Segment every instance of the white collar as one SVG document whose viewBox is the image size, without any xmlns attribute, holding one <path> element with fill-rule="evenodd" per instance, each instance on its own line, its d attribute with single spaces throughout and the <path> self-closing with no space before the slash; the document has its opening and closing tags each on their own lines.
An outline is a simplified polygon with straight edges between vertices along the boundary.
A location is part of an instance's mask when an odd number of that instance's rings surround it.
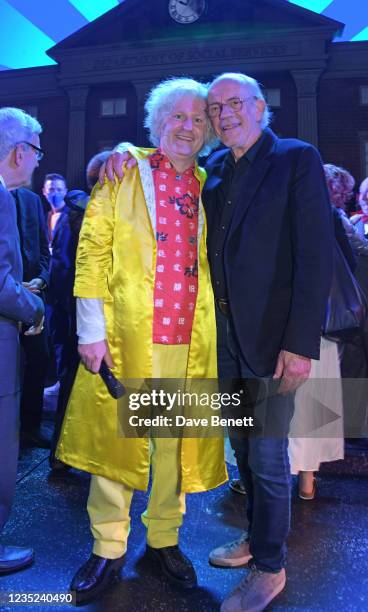
<svg viewBox="0 0 368 612">
<path fill-rule="evenodd" d="M 6 185 L 4 179 L 0 173 L 0 182 L 5 189 L 6 189 Z"/>
</svg>

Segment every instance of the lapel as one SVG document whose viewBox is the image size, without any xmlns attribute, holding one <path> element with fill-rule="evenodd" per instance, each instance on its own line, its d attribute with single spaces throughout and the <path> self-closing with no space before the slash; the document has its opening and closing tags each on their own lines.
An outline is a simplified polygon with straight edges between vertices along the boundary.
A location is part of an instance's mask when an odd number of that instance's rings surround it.
<svg viewBox="0 0 368 612">
<path fill-rule="evenodd" d="M 51 236 L 51 243 L 53 244 L 55 240 L 55 239 L 59 232 L 61 227 L 63 224 L 63 220 L 65 219 L 65 215 L 68 214 L 64 209 L 66 205 L 65 204 L 58 218 L 53 231 L 51 231 L 50 222 L 51 224 L 51 216 L 52 212 L 50 213 L 49 222 L 49 229 Z"/>
<path fill-rule="evenodd" d="M 11 192 L 10 192 L 13 197 L 15 201 L 17 216 L 17 222 L 20 233 L 23 233 L 25 223 L 24 216 L 24 212 L 23 207 L 21 203 L 22 194 L 20 193 L 18 189 Z"/>
<path fill-rule="evenodd" d="M 156 237 L 156 208 L 155 191 L 152 171 L 148 157 L 143 159 L 138 159 L 138 165 L 142 187 L 143 188 L 144 196 L 150 219 L 154 236 Z"/>
<path fill-rule="evenodd" d="M 206 174 L 204 170 L 198 166 L 196 161 L 195 166 L 194 175 L 200 183 L 199 209 L 198 212 L 198 222 L 197 245 L 197 256 L 199 262 L 200 252 L 200 244 L 202 236 L 205 223 L 205 216 L 203 203 L 202 199 L 202 195 L 203 186 L 205 182 L 206 178 Z"/>
<path fill-rule="evenodd" d="M 241 223 L 254 200 L 261 185 L 271 165 L 273 151 L 274 151 L 277 141 L 276 135 L 268 128 L 265 128 L 266 138 L 257 154 L 256 158 L 252 164 L 251 169 L 247 177 L 244 191 L 241 197 L 241 205 L 237 206 L 231 223 L 230 232 L 231 232 Z"/>
</svg>

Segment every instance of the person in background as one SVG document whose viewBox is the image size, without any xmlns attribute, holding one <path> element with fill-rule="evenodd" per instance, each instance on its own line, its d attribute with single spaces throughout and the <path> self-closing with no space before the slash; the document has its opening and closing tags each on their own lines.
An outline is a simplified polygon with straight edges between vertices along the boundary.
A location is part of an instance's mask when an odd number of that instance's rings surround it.
<svg viewBox="0 0 368 612">
<path fill-rule="evenodd" d="M 49 240 L 49 244 L 51 245 L 58 220 L 65 206 L 65 197 L 67 193 L 67 187 L 65 178 L 61 174 L 55 173 L 50 173 L 45 176 L 42 192 L 50 207 L 47 217 L 47 221 Z"/>
<path fill-rule="evenodd" d="M 368 408 L 367 396 L 368 392 L 367 382 L 368 370 L 368 318 L 366 321 L 363 330 L 344 344 L 341 359 L 341 373 L 343 380 L 343 390 L 345 422 L 351 424 L 356 433 L 357 438 L 362 434 L 366 435 L 365 431 L 367 422 Z M 351 198 L 355 180 L 346 169 L 325 163 L 324 168 L 331 203 L 336 210 L 340 218 L 356 259 L 355 276 L 368 301 L 368 243 L 356 226 L 347 216 L 345 209 L 347 204 Z M 361 200 L 365 198 L 365 185 L 363 184 Z"/>
<path fill-rule="evenodd" d="M 352 197 L 355 184 L 355 180 L 351 174 L 344 168 L 336 166 L 332 164 L 323 164 L 331 206 L 337 211 L 334 214 L 339 216 L 355 256 L 368 257 L 368 241 L 361 237 L 358 231 L 347 215 L 346 210 L 348 204 Z"/>
<path fill-rule="evenodd" d="M 86 166 L 86 180 L 89 193 L 79 190 L 69 191 L 65 197 L 65 215 L 62 220 L 64 230 L 57 233 L 55 240 L 64 242 L 64 250 L 68 258 L 67 268 L 69 280 L 64 289 L 70 293 L 65 296 L 70 324 L 70 333 L 63 340 L 63 367 L 60 377 L 60 384 L 53 436 L 52 437 L 49 461 L 51 469 L 55 471 L 62 470 L 68 467 L 61 461 L 54 456 L 61 430 L 66 408 L 80 360 L 78 350 L 78 340 L 76 332 L 76 301 L 73 295 L 73 289 L 75 274 L 75 262 L 79 235 L 85 211 L 90 197 L 90 193 L 98 180 L 98 174 L 101 166 L 112 152 L 104 151 L 93 156 Z M 64 276 L 57 282 L 57 268 L 54 272 L 54 281 L 57 285 L 63 282 Z"/>
<path fill-rule="evenodd" d="M 350 218 L 350 222 L 354 225 L 358 232 L 361 237 L 367 239 L 368 237 L 368 176 L 362 182 L 360 186 L 358 195 L 357 199 L 359 208 L 358 212 L 353 214 Z"/>
<path fill-rule="evenodd" d="M 343 400 L 341 382 L 340 358 L 342 354 L 342 340 L 338 343 L 322 336 L 321 343 L 320 361 L 312 360 L 310 380 L 296 391 L 295 400 L 295 409 L 291 425 L 291 431 L 295 433 L 289 437 L 289 454 L 291 473 L 298 476 L 298 494 L 300 499 L 309 501 L 314 499 L 317 488 L 315 475 L 319 471 L 321 463 L 344 459 Z M 336 208 L 332 206 L 335 238 L 352 274 L 356 267 L 356 259 L 344 229 L 344 225 Z M 336 417 L 331 421 L 326 415 L 326 409 Z M 315 438 L 311 436 L 312 431 L 316 432 Z M 307 437 L 303 437 L 303 433 L 307 433 Z M 328 381 L 325 385 L 322 381 Z"/>
<path fill-rule="evenodd" d="M 38 121 L 20 109 L 8 107 L 0 108 L 0 302 L 0 535 L 9 516 L 15 490 L 19 444 L 19 434 L 18 429 L 21 380 L 19 368 L 20 356 L 19 331 L 21 322 L 24 326 L 23 331 L 28 335 L 39 334 L 43 326 L 44 305 L 37 293 L 37 287 L 26 287 L 22 285 L 23 275 L 15 201 L 9 191 L 29 184 L 34 170 L 43 156 L 39 135 L 42 129 Z M 29 566 L 33 561 L 35 555 L 31 548 L 17 547 L 0 544 L 0 575 L 19 570 Z"/>
<path fill-rule="evenodd" d="M 42 418 L 44 386 L 50 358 L 47 331 L 45 327 L 39 335 L 29 336 L 21 334 L 20 339 L 24 357 L 24 366 L 22 392 L 20 405 L 21 427 L 21 443 L 44 448 L 50 448 L 50 435 L 46 428 L 42 426 Z M 23 286 L 34 290 L 44 299 L 46 290 L 49 283 L 49 271 L 50 259 L 44 214 L 42 204 L 38 195 L 26 188 L 20 188 L 11 191 L 16 203 L 18 232 L 19 230 L 23 269 Z"/>
<path fill-rule="evenodd" d="M 43 194 L 51 208 L 47 216 L 47 223 L 50 253 L 50 275 L 47 293 L 47 321 L 49 330 L 51 347 L 55 364 L 56 386 L 46 389 L 47 394 L 59 391 L 60 380 L 66 367 L 66 358 L 64 350 L 66 343 L 66 338 L 72 334 L 72 324 L 70 316 L 70 303 L 74 276 L 71 270 L 71 263 L 73 255 L 73 246 L 70 241 L 68 219 L 68 211 L 65 200 L 67 192 L 67 186 L 65 178 L 61 175 L 56 173 L 50 173 L 45 176 L 43 188 Z"/>
</svg>

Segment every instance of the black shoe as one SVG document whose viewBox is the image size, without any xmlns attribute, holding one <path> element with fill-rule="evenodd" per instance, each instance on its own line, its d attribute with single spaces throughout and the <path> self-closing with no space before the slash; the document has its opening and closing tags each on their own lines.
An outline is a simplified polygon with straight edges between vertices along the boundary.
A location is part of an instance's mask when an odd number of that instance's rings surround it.
<svg viewBox="0 0 368 612">
<path fill-rule="evenodd" d="M 21 432 L 21 436 L 20 441 L 22 447 L 27 446 L 49 449 L 51 448 L 51 433 L 50 429 L 41 426 L 40 428 L 36 428 L 27 430 Z"/>
<path fill-rule="evenodd" d="M 7 546 L 0 546 L 0 575 L 8 574 L 25 568 L 31 565 L 34 560 L 34 551 L 30 548 Z"/>
<path fill-rule="evenodd" d="M 75 575 L 70 586 L 70 591 L 75 592 L 76 604 L 89 601 L 99 596 L 112 581 L 119 571 L 123 563 L 124 556 L 114 559 L 108 559 L 92 554 L 85 564 L 81 566 Z"/>
<path fill-rule="evenodd" d="M 62 474 L 70 470 L 72 467 L 68 465 L 63 462 L 59 459 L 54 456 L 55 455 L 50 455 L 49 459 L 49 463 L 50 469 L 53 474 Z"/>
<path fill-rule="evenodd" d="M 242 495 L 246 495 L 246 490 L 244 485 L 241 479 L 233 479 L 229 481 L 229 488 L 233 491 L 237 493 Z"/>
<path fill-rule="evenodd" d="M 186 588 L 195 588 L 197 585 L 197 577 L 193 566 L 191 562 L 182 552 L 177 545 L 160 548 L 153 548 L 147 545 L 146 552 L 147 556 L 160 564 L 161 569 L 164 574 L 172 584 Z"/>
</svg>

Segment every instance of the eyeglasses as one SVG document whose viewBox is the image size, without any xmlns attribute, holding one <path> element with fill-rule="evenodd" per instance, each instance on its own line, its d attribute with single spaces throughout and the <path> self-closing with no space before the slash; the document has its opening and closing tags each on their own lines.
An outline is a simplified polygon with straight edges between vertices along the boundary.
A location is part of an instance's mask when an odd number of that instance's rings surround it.
<svg viewBox="0 0 368 612">
<path fill-rule="evenodd" d="M 227 106 L 236 112 L 241 110 L 245 101 L 252 99 L 258 99 L 254 96 L 251 96 L 244 99 L 241 99 L 237 97 L 230 98 L 226 102 L 222 103 L 218 102 L 209 104 L 207 110 L 208 116 L 212 118 L 221 116 L 222 111 L 224 106 Z"/>
<path fill-rule="evenodd" d="M 25 144 L 29 146 L 34 149 L 36 153 L 36 157 L 37 161 L 41 161 L 43 158 L 45 154 L 45 152 L 39 147 L 38 147 L 32 143 L 31 143 L 27 141 L 22 141 L 17 143 L 16 144 L 16 145 L 21 144 Z"/>
</svg>

